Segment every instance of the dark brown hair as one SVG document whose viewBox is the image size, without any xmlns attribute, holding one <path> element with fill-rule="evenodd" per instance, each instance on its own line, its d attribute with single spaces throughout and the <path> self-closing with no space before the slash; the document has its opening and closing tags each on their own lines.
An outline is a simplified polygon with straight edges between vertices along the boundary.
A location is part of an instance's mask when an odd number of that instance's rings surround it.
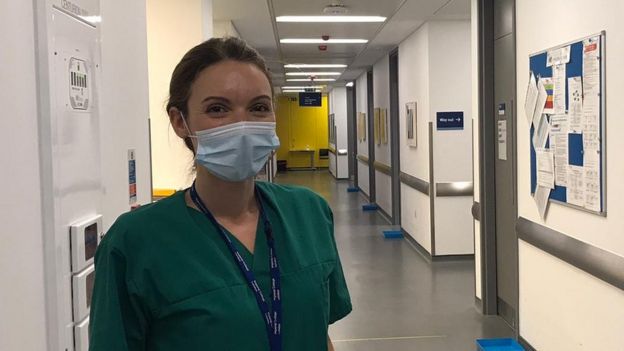
<svg viewBox="0 0 624 351">
<path fill-rule="evenodd" d="M 196 46 L 187 52 L 182 59 L 177 65 L 173 72 L 170 84 L 169 92 L 170 96 L 166 107 L 167 113 L 174 107 L 183 113 L 184 118 L 188 118 L 188 102 L 191 92 L 191 88 L 197 77 L 204 69 L 210 66 L 226 60 L 232 60 L 251 64 L 255 66 L 263 72 L 267 78 L 271 87 L 272 96 L 274 94 L 271 75 L 262 56 L 253 48 L 244 41 L 238 38 L 232 37 L 226 38 L 212 38 Z M 194 151 L 190 138 L 185 138 L 184 142 L 191 151 Z"/>
</svg>

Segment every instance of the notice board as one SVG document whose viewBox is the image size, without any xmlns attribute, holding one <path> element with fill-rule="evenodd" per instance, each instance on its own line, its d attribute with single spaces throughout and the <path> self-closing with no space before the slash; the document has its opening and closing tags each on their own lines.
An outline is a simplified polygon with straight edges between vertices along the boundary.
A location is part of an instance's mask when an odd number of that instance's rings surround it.
<svg viewBox="0 0 624 351">
<path fill-rule="evenodd" d="M 605 32 L 530 55 L 530 79 L 525 106 L 530 124 L 531 193 L 551 201 L 600 215 L 606 216 L 606 129 Z M 532 85 L 536 85 L 539 91 L 544 90 L 546 95 L 543 113 L 539 112 L 542 100 L 538 97 L 532 119 L 529 112 L 530 100 Z M 554 166 L 553 175 L 542 172 L 551 161 Z M 548 194 L 543 191 L 546 187 L 543 183 L 551 181 L 553 185 Z"/>
</svg>

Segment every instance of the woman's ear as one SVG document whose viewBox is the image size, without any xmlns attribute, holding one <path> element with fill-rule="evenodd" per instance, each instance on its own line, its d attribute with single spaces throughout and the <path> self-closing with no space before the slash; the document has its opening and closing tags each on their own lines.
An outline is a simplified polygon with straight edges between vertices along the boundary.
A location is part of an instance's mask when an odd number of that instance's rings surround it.
<svg viewBox="0 0 624 351">
<path fill-rule="evenodd" d="M 190 132 L 187 127 L 188 121 L 183 120 L 185 117 L 181 111 L 176 107 L 173 107 L 169 109 L 168 113 L 171 125 L 174 131 L 180 138 L 184 139 L 189 137 Z"/>
</svg>

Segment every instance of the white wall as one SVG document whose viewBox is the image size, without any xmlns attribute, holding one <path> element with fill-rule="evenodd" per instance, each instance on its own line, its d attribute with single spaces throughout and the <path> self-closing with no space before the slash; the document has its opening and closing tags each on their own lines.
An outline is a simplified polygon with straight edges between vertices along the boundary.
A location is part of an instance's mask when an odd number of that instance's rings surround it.
<svg viewBox="0 0 624 351">
<path fill-rule="evenodd" d="M 399 103 L 401 135 L 406 136 L 406 102 L 417 102 L 417 147 L 410 147 L 405 142 L 400 142 L 401 171 L 425 181 L 429 181 L 429 136 L 428 125 L 430 121 L 430 99 L 429 82 L 430 78 L 429 65 L 429 24 L 424 24 L 421 28 L 406 39 L 399 46 Z"/>
<path fill-rule="evenodd" d="M 207 40 L 213 37 L 217 37 L 220 36 L 215 34 L 219 30 L 225 30 L 216 28 L 222 25 L 215 22 L 217 21 L 213 21 L 214 16 L 213 15 L 214 11 L 213 0 L 201 0 L 202 22 L 203 40 Z M 225 31 L 229 30 L 226 26 Z M 238 34 L 235 30 L 236 34 Z"/>
<path fill-rule="evenodd" d="M 612 350 L 621 351 L 624 344 L 622 329 L 624 325 L 624 292 L 593 276 L 546 253 L 523 241 L 519 241 L 520 316 L 520 335 L 538 350 Z"/>
<path fill-rule="evenodd" d="M 434 183 L 471 182 L 472 176 L 472 80 L 470 25 L 470 21 L 449 21 L 437 22 L 429 22 L 430 118 L 434 122 L 433 147 Z M 471 212 L 472 196 L 444 198 L 435 197 L 435 221 L 436 255 L 457 255 L 474 253 L 473 221 Z M 436 113 L 451 111 L 464 111 L 464 130 L 444 130 L 440 131 L 435 128 Z"/>
<path fill-rule="evenodd" d="M 430 183 L 463 182 L 472 180 L 472 98 L 470 46 L 470 21 L 433 21 L 427 23 L 401 43 L 399 47 L 399 95 L 401 136 L 406 134 L 406 102 L 417 102 L 417 144 L 415 148 L 401 142 L 401 171 Z M 435 213 L 436 255 L 472 254 L 474 249 L 471 211 L 472 197 L 435 198 Z M 431 253 L 430 197 L 402 185 L 402 226 L 417 242 Z M 429 122 L 435 123 L 436 112 L 463 111 L 465 120 L 464 131 L 438 131 L 433 129 L 433 151 L 429 147 Z M 434 179 L 429 179 L 429 151 L 433 152 Z"/>
<path fill-rule="evenodd" d="M 338 150 L 348 150 L 347 101 L 347 91 L 346 87 L 341 87 L 339 88 L 334 88 L 329 94 L 329 113 L 334 115 L 336 130 L 336 144 L 330 144 L 330 146 L 336 150 L 336 154 L 330 153 L 330 172 L 338 179 L 348 179 L 348 155 L 338 155 Z"/>
<path fill-rule="evenodd" d="M 328 169 L 331 175 L 337 178 L 337 157 L 335 156 L 330 152 L 328 156 L 329 156 L 329 165 Z"/>
<path fill-rule="evenodd" d="M 3 191 L 0 201 L 1 227 L 0 232 L 0 280 L 2 284 L 0 291 L 0 350 L 40 351 L 46 349 L 45 298 L 42 228 L 37 106 L 35 64 L 35 43 L 33 1 L 2 1 L 0 5 L 0 63 L 0 78 L 3 88 L 0 98 L 0 102 L 6 113 L 0 120 L 0 158 L 3 170 L 0 174 Z"/>
<path fill-rule="evenodd" d="M 379 145 L 375 142 L 375 161 L 391 166 L 391 152 L 390 119 L 389 113 L 390 111 L 390 102 L 389 89 L 390 85 L 389 60 L 389 56 L 385 55 L 382 59 L 377 62 L 373 67 L 373 83 L 374 107 L 377 108 L 385 109 L 388 114 L 388 123 L 386 127 L 388 138 L 388 143 L 384 144 L 383 142 Z M 376 203 L 388 214 L 392 217 L 392 177 L 376 170 Z"/>
<path fill-rule="evenodd" d="M 605 218 L 551 203 L 546 220 L 541 219 L 529 191 L 530 158 L 528 153 L 530 140 L 526 118 L 518 118 L 518 181 L 519 215 L 617 255 L 624 256 L 624 183 L 619 181 L 624 173 L 624 157 L 620 151 L 624 148 L 624 140 L 619 135 L 624 128 L 624 119 L 620 118 L 618 112 L 624 110 L 624 100 L 618 97 L 624 93 L 624 68 L 620 63 L 624 53 L 624 42 L 621 37 L 624 30 L 621 14 L 624 10 L 624 4 L 618 0 L 602 0 L 590 2 L 549 1 L 525 0 L 517 3 L 517 101 L 524 101 L 529 74 L 528 57 L 532 53 L 606 30 L 607 34 L 607 47 L 606 64 L 608 77 L 606 81 L 608 130 L 606 139 L 607 147 L 607 184 L 608 217 Z M 520 287 L 520 335 L 540 350 L 621 350 L 624 344 L 624 294 L 621 290 L 597 280 L 588 274 L 577 270 L 546 253 L 521 242 L 519 251 Z M 518 116 L 525 116 L 523 104 L 518 104 Z M 548 35 L 544 35 L 544 25 L 548 21 Z"/>
<path fill-rule="evenodd" d="M 153 188 L 158 189 L 181 189 L 189 186 L 193 178 L 192 169 L 192 154 L 184 145 L 183 141 L 173 132 L 165 109 L 168 96 L 171 75 L 176 65 L 187 51 L 201 42 L 204 35 L 208 35 L 204 21 L 209 20 L 203 15 L 202 8 L 207 5 L 201 0 L 186 0 L 180 1 L 158 0 L 147 0 L 147 27 L 148 49 L 149 84 L 152 154 Z"/>
<path fill-rule="evenodd" d="M 233 25 L 232 21 L 226 20 L 218 20 L 220 21 L 215 20 L 213 23 L 213 31 L 214 29 L 213 37 L 236 37 L 240 38 L 240 35 L 237 30 Z"/>
<path fill-rule="evenodd" d="M 480 160 L 479 149 L 479 133 L 480 129 L 479 120 L 479 70 L 478 63 L 479 55 L 478 0 L 471 0 L 471 50 L 472 70 L 471 74 L 472 78 L 472 110 L 473 132 L 473 182 L 474 190 L 473 201 L 480 202 L 480 185 L 479 181 L 480 177 L 479 160 Z M 481 252 L 480 221 L 473 220 L 474 224 L 475 267 L 475 296 L 480 299 L 482 298 L 481 275 Z"/>
<path fill-rule="evenodd" d="M 429 147 L 430 97 L 429 82 L 430 78 L 429 67 L 429 24 L 424 24 L 421 28 L 404 40 L 399 46 L 399 103 L 401 140 L 406 140 L 406 102 L 417 102 L 417 147 L 410 147 L 404 142 L 400 142 L 401 171 L 429 183 Z M 430 208 L 429 197 L 403 184 L 401 184 L 401 211 L 402 227 L 422 246 L 431 253 L 431 243 Z"/>
<path fill-rule="evenodd" d="M 46 293 L 54 296 L 56 292 L 45 291 L 55 287 L 64 292 L 65 282 L 45 281 L 57 278 L 54 265 L 44 265 L 43 226 L 45 215 L 64 212 L 65 217 L 71 217 L 73 208 L 81 202 L 69 203 L 71 199 L 79 199 L 66 186 L 70 177 L 65 168 L 52 170 L 52 163 L 66 164 L 57 159 L 51 160 L 41 155 L 40 149 L 51 155 L 59 155 L 50 151 L 51 136 L 56 136 L 56 130 L 50 128 L 51 116 L 43 106 L 38 104 L 38 84 L 47 89 L 47 66 L 38 72 L 35 56 L 48 57 L 45 39 L 41 40 L 38 53 L 35 43 L 35 10 L 32 2 L 13 2 L 0 5 L 0 42 L 3 48 L 1 55 L 0 81 L 11 89 L 9 94 L 0 95 L 0 100 L 12 117 L 1 119 L 0 125 L 4 134 L 0 140 L 0 158 L 9 172 L 2 172 L 0 179 L 5 187 L 0 203 L 2 218 L 2 244 L 0 248 L 0 280 L 10 283 L 10 288 L 0 289 L 0 350 L 40 351 L 64 342 L 65 326 L 57 325 L 68 306 L 69 295 L 46 301 Z M 102 133 L 92 138 L 102 141 L 99 152 L 87 154 L 91 157 L 85 164 L 102 164 L 102 211 L 107 224 L 129 209 L 127 149 L 134 148 L 137 152 L 138 201 L 145 204 L 151 200 L 149 155 L 147 121 L 147 89 L 145 15 L 145 2 L 134 2 L 130 5 L 118 1 L 102 3 L 102 50 L 100 90 L 95 92 L 100 106 L 100 126 L 92 128 Z M 55 262 L 67 262 L 69 255 L 65 241 L 58 241 L 57 245 L 47 249 L 49 257 Z M 62 237 L 67 238 L 67 221 L 46 217 L 46 235 L 54 236 L 57 227 L 62 228 Z M 42 198 L 44 192 L 51 196 L 54 189 L 65 189 L 63 195 L 67 201 L 59 202 L 49 200 L 56 208 L 43 207 Z M 81 129 L 59 123 L 64 138 L 88 139 Z M 37 24 L 43 33 L 52 29 L 42 22 Z M 46 318 L 46 312 L 55 311 L 60 315 Z M 98 203 L 82 207 L 101 208 Z M 73 155 L 81 150 L 67 150 Z M 43 94 L 42 102 L 51 99 Z M 53 80 L 49 89 L 55 92 Z M 132 12 L 134 17 L 128 17 L 126 11 Z M 119 49 L 128 55 L 118 55 Z M 44 278 L 45 272 L 54 274 Z M 85 186 L 98 186 L 99 182 Z M 77 192 L 84 192 L 85 188 L 81 187 Z"/>
<path fill-rule="evenodd" d="M 366 113 L 366 118 L 368 121 L 367 88 L 367 77 L 365 72 L 356 80 L 356 105 L 357 114 L 362 113 Z M 359 160 L 357 161 L 358 173 L 358 186 L 362 191 L 362 192 L 368 196 L 370 195 L 370 181 L 368 164 L 366 164 Z M 367 124 L 366 131 L 366 140 L 361 142 L 358 138 L 357 149 L 357 155 L 368 157 L 369 156 L 368 141 L 370 137 Z"/>
<path fill-rule="evenodd" d="M 104 189 L 103 206 L 103 219 L 105 231 L 120 214 L 129 210 L 128 177 L 128 149 L 134 149 L 136 153 L 137 181 L 137 204 L 147 204 L 151 202 L 151 172 L 149 142 L 149 103 L 147 57 L 147 46 L 145 1 L 135 1 L 128 3 L 121 0 L 110 0 L 101 3 L 102 9 L 102 70 L 101 137 L 102 176 Z M 113 135 L 115 142 L 110 142 Z M 118 77 L 124 77 L 123 82 Z M 128 17 L 127 12 L 133 13 Z"/>
</svg>

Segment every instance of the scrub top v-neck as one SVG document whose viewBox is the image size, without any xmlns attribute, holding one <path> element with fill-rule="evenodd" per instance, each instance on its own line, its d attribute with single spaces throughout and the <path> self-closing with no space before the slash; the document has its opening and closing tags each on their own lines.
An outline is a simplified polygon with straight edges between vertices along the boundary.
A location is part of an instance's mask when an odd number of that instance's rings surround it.
<svg viewBox="0 0 624 351">
<path fill-rule="evenodd" d="M 103 239 L 96 255 L 96 277 L 90 323 L 92 351 L 107 350 L 131 351 L 138 350 L 196 350 L 269 351 L 269 341 L 265 324 L 253 293 L 223 240 L 204 214 L 187 206 L 183 191 L 173 196 L 120 217 Z M 282 280 L 282 346 L 285 351 L 317 351 L 327 349 L 327 326 L 346 316 L 352 308 L 333 234 L 333 220 L 331 210 L 323 199 L 307 189 L 259 182 L 258 186 L 265 199 L 265 209 L 274 233 Z M 255 275 L 265 296 L 271 296 L 269 253 L 263 223 L 259 220 L 253 255 L 236 239 L 234 244 Z"/>
</svg>

